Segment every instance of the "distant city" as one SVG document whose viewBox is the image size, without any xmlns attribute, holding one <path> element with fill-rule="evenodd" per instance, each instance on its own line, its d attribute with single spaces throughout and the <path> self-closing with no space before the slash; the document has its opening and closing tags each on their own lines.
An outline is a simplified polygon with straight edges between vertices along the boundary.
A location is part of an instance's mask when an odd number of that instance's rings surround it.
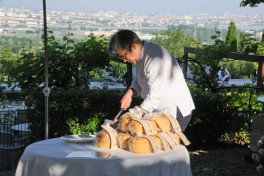
<svg viewBox="0 0 264 176">
<path fill-rule="evenodd" d="M 165 30 L 172 26 L 176 27 L 182 25 L 191 25 L 195 27 L 201 27 L 211 29 L 227 29 L 231 21 L 234 21 L 239 30 L 253 33 L 258 40 L 260 38 L 264 29 L 264 15 L 249 16 L 243 15 L 235 15 L 227 13 L 223 15 L 210 15 L 206 14 L 192 15 L 178 15 L 166 13 L 152 14 L 126 13 L 120 13 L 113 11 L 102 12 L 104 11 L 90 13 L 82 12 L 49 11 L 47 11 L 47 27 L 59 35 L 65 35 L 69 30 L 76 36 L 84 36 L 88 35 L 92 32 L 96 35 L 103 35 L 107 36 L 111 34 L 116 30 L 122 28 L 131 29 L 137 31 L 143 37 L 141 38 L 149 39 L 153 37 L 153 31 Z M 0 34 L 39 34 L 43 27 L 43 11 L 20 8 L 0 8 Z"/>
</svg>

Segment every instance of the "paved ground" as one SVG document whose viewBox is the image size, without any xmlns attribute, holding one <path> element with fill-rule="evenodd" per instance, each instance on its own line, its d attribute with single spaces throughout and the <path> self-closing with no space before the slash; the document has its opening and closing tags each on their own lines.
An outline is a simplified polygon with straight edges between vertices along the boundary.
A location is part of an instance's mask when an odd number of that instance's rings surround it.
<svg viewBox="0 0 264 176">
<path fill-rule="evenodd" d="M 253 83 L 251 79 L 231 79 L 227 82 L 229 83 L 222 84 L 226 87 L 235 86 L 246 86 L 250 84 L 251 86 Z M 256 85 L 256 82 L 254 82 L 254 85 Z M 219 83 L 221 83 L 220 80 Z"/>
<path fill-rule="evenodd" d="M 190 152 L 190 157 L 193 176 L 259 176 L 256 170 L 256 164 L 253 164 L 245 161 L 245 155 L 249 153 L 250 150 L 247 148 L 243 148 L 239 147 L 241 148 L 233 148 L 217 150 L 212 150 L 204 151 L 206 150 L 201 150 Z"/>
</svg>

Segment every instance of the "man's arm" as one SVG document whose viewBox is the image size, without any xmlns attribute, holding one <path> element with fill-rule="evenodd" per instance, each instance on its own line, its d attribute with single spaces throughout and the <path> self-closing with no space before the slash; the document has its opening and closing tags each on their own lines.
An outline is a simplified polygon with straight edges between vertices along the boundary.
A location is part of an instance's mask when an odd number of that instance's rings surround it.
<svg viewBox="0 0 264 176">
<path fill-rule="evenodd" d="M 131 104 L 133 95 L 137 95 L 137 93 L 135 89 L 131 88 L 130 87 L 122 98 L 120 102 L 121 103 L 121 107 L 119 108 L 124 109 L 125 109 L 125 110 L 129 108 Z"/>
<path fill-rule="evenodd" d="M 231 78 L 231 76 L 228 70 L 226 68 L 225 71 L 230 78 Z"/>
</svg>

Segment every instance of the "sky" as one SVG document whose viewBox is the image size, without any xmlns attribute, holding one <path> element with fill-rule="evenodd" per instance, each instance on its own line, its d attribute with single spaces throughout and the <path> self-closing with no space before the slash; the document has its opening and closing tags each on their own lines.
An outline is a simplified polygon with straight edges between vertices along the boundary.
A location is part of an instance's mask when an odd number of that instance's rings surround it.
<svg viewBox="0 0 264 176">
<path fill-rule="evenodd" d="M 260 4 L 258 7 L 254 8 L 248 6 L 246 7 L 240 7 L 240 2 L 243 0 L 46 0 L 46 4 L 47 10 L 54 10 L 86 12 L 107 11 L 127 12 L 132 13 L 170 13 L 179 15 L 198 14 L 204 14 L 221 15 L 225 13 L 235 14 L 240 15 L 264 15 L 264 3 Z M 43 0 L 0 0 L 0 7 L 23 7 L 27 9 L 32 9 L 41 10 L 43 7 Z"/>
</svg>

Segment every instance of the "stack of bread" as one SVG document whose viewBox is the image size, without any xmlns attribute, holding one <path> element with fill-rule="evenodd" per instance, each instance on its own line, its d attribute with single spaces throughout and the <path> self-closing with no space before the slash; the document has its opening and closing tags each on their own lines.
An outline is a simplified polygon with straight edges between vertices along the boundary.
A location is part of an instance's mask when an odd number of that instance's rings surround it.
<svg viewBox="0 0 264 176">
<path fill-rule="evenodd" d="M 104 148 L 108 149 L 119 148 L 135 153 L 154 153 L 162 151 L 168 151 L 176 149 L 177 145 L 183 144 L 187 145 L 191 144 L 182 132 L 177 120 L 164 110 L 150 113 L 143 112 L 140 107 L 136 107 L 131 109 L 120 117 L 119 123 L 117 127 L 114 129 L 109 121 L 101 126 L 102 130 L 98 133 L 96 137 L 95 144 L 98 148 Z"/>
</svg>

